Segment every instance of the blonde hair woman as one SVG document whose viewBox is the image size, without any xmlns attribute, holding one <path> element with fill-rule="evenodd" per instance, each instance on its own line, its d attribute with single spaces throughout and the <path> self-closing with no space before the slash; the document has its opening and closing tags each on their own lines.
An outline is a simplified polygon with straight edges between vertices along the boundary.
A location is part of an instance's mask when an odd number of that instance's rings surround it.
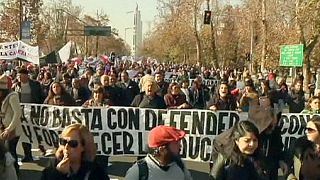
<svg viewBox="0 0 320 180">
<path fill-rule="evenodd" d="M 92 134 L 89 131 L 84 125 L 80 124 L 72 124 L 67 127 L 62 131 L 61 136 L 59 140 L 59 146 L 56 152 L 55 157 L 56 155 L 55 163 L 50 167 L 44 169 L 42 173 L 42 180 L 52 180 L 69 179 L 86 180 L 109 179 L 105 171 L 94 162 L 96 154 L 96 150 Z"/>
<path fill-rule="evenodd" d="M 140 94 L 136 95 L 131 104 L 131 106 L 135 107 L 146 108 L 165 109 L 167 107 L 165 103 L 164 98 L 160 96 L 156 93 L 159 89 L 159 87 L 153 77 L 149 77 L 145 79 L 142 85 L 142 91 Z"/>
</svg>

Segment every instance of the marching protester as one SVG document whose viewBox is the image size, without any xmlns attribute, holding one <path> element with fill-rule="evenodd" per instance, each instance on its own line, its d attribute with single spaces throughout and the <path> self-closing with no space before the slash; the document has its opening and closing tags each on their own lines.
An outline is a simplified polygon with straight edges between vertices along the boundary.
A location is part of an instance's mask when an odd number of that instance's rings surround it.
<svg viewBox="0 0 320 180">
<path fill-rule="evenodd" d="M 185 80 L 181 80 L 180 84 L 181 82 L 181 91 L 185 94 L 186 98 L 186 100 L 189 104 L 190 102 L 190 93 L 189 84 L 189 80 L 187 79 L 183 79 Z"/>
<path fill-rule="evenodd" d="M 320 116 L 313 116 L 307 123 L 305 130 L 306 138 L 304 137 L 297 139 L 293 147 L 293 162 L 292 166 L 291 173 L 288 178 L 288 180 L 315 180 L 319 179 L 320 175 L 320 137 L 319 133 L 320 129 Z"/>
<path fill-rule="evenodd" d="M 311 96 L 313 97 L 309 98 L 306 108 L 300 113 L 309 114 L 319 114 L 320 112 L 320 97 L 316 96 Z"/>
<path fill-rule="evenodd" d="M 100 85 L 100 79 L 101 77 L 104 73 L 104 67 L 102 65 L 98 65 L 98 67 L 96 69 L 96 73 L 92 76 L 91 77 L 89 76 L 87 77 L 90 77 L 90 80 L 87 85 L 88 85 L 88 88 L 92 91 L 94 89 L 94 85 L 96 84 Z"/>
<path fill-rule="evenodd" d="M 1 105 L 0 114 L 0 141 L 5 141 L 5 142 L 8 146 L 9 151 L 15 160 L 14 164 L 17 174 L 19 174 L 19 169 L 17 151 L 17 144 L 19 140 L 22 130 L 20 116 L 21 118 L 21 111 L 19 97 L 18 93 L 11 90 L 8 86 L 8 81 L 7 76 L 4 74 L 0 76 L 0 101 Z"/>
<path fill-rule="evenodd" d="M 129 76 L 127 72 L 128 71 L 122 71 L 120 75 L 121 80 L 118 84 L 118 85 L 122 90 L 122 96 L 123 94 L 122 101 L 123 101 L 122 105 L 125 106 L 130 106 L 131 103 L 136 95 L 138 95 L 140 91 L 139 87 L 137 83 L 130 79 L 129 80 Z"/>
<path fill-rule="evenodd" d="M 50 86 L 49 94 L 48 95 L 44 102 L 44 104 L 55 105 L 62 106 L 60 105 L 69 106 L 73 106 L 76 104 L 74 99 L 73 98 L 69 93 L 65 91 L 64 87 L 58 82 L 53 82 Z"/>
<path fill-rule="evenodd" d="M 172 179 L 181 180 L 191 180 L 192 178 L 190 173 L 183 162 L 180 157 L 181 144 L 181 140 L 185 136 L 185 132 L 176 128 L 168 126 L 161 125 L 152 129 L 149 133 L 148 143 L 149 149 L 148 155 L 144 158 L 136 162 L 127 172 L 125 178 L 127 180 L 139 180 L 143 179 L 156 180 Z"/>
<path fill-rule="evenodd" d="M 245 86 L 243 92 L 239 95 L 240 97 L 239 104 L 239 108 L 244 112 L 248 112 L 250 108 L 250 107 L 254 106 L 254 105 L 259 103 L 259 96 L 257 92 L 254 87 L 253 81 L 250 79 L 249 79 L 245 81 Z"/>
<path fill-rule="evenodd" d="M 112 105 L 111 100 L 105 98 L 104 93 L 104 88 L 101 86 L 96 86 L 93 91 L 92 96 L 92 98 L 83 103 L 82 107 L 107 107 L 111 105 Z"/>
<path fill-rule="evenodd" d="M 213 165 L 210 171 L 210 179 L 217 180 L 221 179 L 230 180 L 258 180 L 262 178 L 261 173 L 261 169 L 258 165 L 257 160 L 258 162 L 257 152 L 259 137 L 259 131 L 257 127 L 253 123 L 249 121 L 239 121 L 233 128 L 229 137 L 230 137 L 229 147 L 222 150 L 215 151 L 212 155 Z"/>
<path fill-rule="evenodd" d="M 168 108 L 171 109 L 186 109 L 191 108 L 191 107 L 186 100 L 186 98 L 185 94 L 181 92 L 180 86 L 178 83 L 174 82 L 169 85 L 168 92 L 164 97 L 165 102 Z"/>
<path fill-rule="evenodd" d="M 15 160 L 5 146 L 5 142 L 2 140 L 0 140 L 0 179 L 3 180 L 18 180 L 18 178 L 15 169 L 15 165 L 14 167 Z"/>
<path fill-rule="evenodd" d="M 142 91 L 140 94 L 136 95 L 131 104 L 132 107 L 148 108 L 161 109 L 166 109 L 167 106 L 166 105 L 164 100 L 162 96 L 157 95 L 159 88 L 156 82 L 153 77 L 149 77 L 149 78 L 144 79 L 144 83 L 142 85 Z"/>
<path fill-rule="evenodd" d="M 42 103 L 44 99 L 44 94 L 40 84 L 38 81 L 31 80 L 29 77 L 29 73 L 27 69 L 22 69 L 18 71 L 18 73 L 17 77 L 18 81 L 14 84 L 12 89 L 19 94 L 19 99 L 21 103 L 29 103 L 42 104 Z M 24 157 L 21 162 L 28 162 L 33 161 L 33 159 L 31 149 L 32 148 L 31 144 L 22 142 L 22 146 L 24 151 Z M 44 148 L 41 146 L 39 147 L 43 154 L 45 154 Z"/>
<path fill-rule="evenodd" d="M 42 92 L 43 90 L 44 96 L 45 98 L 48 95 L 50 86 L 53 81 L 52 76 L 53 75 L 49 72 L 44 72 L 44 76 L 42 80 L 40 81 Z"/>
<path fill-rule="evenodd" d="M 68 126 L 62 131 L 61 136 L 59 140 L 59 146 L 55 154 L 55 158 L 53 163 L 48 167 L 44 169 L 42 173 L 41 180 L 104 180 L 108 180 L 109 178 L 105 171 L 94 162 L 96 154 L 96 148 L 93 137 L 89 130 L 84 125 L 78 124 L 73 124 Z"/>
<path fill-rule="evenodd" d="M 292 87 L 289 91 L 288 95 L 285 101 L 288 104 L 289 108 L 289 113 L 299 113 L 304 109 L 305 105 L 305 98 L 303 88 L 303 81 L 298 79 L 296 79 L 292 85 Z"/>
<path fill-rule="evenodd" d="M 229 86 L 227 82 L 228 81 L 222 81 L 218 88 L 217 89 L 216 93 L 213 96 L 208 103 L 208 109 L 211 110 L 215 111 L 220 110 L 229 110 L 233 111 L 237 109 L 237 104 L 236 100 L 231 94 Z"/>
<path fill-rule="evenodd" d="M 207 105 L 206 104 L 208 100 L 209 102 L 210 97 L 209 93 L 209 89 L 203 84 L 202 79 L 199 75 L 195 80 L 194 79 L 193 85 L 190 89 L 190 103 L 193 108 L 198 109 L 205 109 Z"/>
<path fill-rule="evenodd" d="M 164 97 L 165 94 L 167 94 L 167 91 L 169 87 L 169 83 L 165 82 L 164 79 L 164 72 L 160 71 L 156 72 L 154 76 L 158 86 L 159 86 L 159 89 L 157 93 L 159 96 Z"/>
<path fill-rule="evenodd" d="M 123 92 L 121 88 L 117 86 L 117 78 L 115 73 L 111 72 L 109 76 L 109 86 L 105 87 L 105 93 L 109 95 L 109 97 L 111 100 L 114 106 L 121 106 L 123 103 L 124 102 L 123 97 Z"/>
<path fill-rule="evenodd" d="M 275 115 L 274 110 L 270 111 L 270 112 L 273 119 L 268 127 L 260 134 L 259 141 L 258 151 L 261 159 L 261 168 L 263 169 L 265 177 L 269 180 L 277 180 L 278 178 L 278 170 L 280 167 L 284 176 L 288 175 L 288 166 L 286 162 L 288 156 L 287 155 L 285 151 L 283 150 L 284 146 L 282 141 L 281 130 L 277 125 L 281 117 L 281 113 Z M 267 110 L 266 113 L 268 113 Z"/>
<path fill-rule="evenodd" d="M 78 78 L 73 78 L 72 81 L 72 86 L 70 95 L 72 96 L 75 101 L 75 102 L 77 106 L 81 106 L 85 101 L 89 99 L 90 95 L 88 92 L 89 91 L 86 91 L 85 87 L 81 86 L 80 81 Z"/>
</svg>

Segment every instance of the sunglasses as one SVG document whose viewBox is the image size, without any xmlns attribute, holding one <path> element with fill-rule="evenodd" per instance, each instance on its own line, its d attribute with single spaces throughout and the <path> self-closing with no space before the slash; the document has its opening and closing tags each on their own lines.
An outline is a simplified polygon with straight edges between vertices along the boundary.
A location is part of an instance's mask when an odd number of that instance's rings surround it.
<svg viewBox="0 0 320 180">
<path fill-rule="evenodd" d="M 59 140 L 59 144 L 64 146 L 68 144 L 71 148 L 76 148 L 77 147 L 79 143 L 78 140 L 71 140 L 69 141 L 65 139 L 61 138 Z"/>
<path fill-rule="evenodd" d="M 312 128 L 306 127 L 305 130 L 305 132 L 310 134 L 311 133 L 317 132 L 317 130 Z"/>
</svg>

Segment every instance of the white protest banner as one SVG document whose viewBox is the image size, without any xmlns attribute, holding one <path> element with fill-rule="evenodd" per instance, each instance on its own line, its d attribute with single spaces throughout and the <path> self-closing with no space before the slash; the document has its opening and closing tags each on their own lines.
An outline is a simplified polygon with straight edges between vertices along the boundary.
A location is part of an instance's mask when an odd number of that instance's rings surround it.
<svg viewBox="0 0 320 180">
<path fill-rule="evenodd" d="M 30 62 L 34 64 L 39 64 L 39 47 L 37 46 L 31 46 L 21 41 L 19 41 L 19 45 L 18 50 L 17 57 L 25 60 Z"/>
<path fill-rule="evenodd" d="M 58 147 L 58 138 L 63 128 L 72 123 L 80 123 L 84 124 L 89 128 L 93 135 L 97 146 L 98 154 L 135 156 L 146 154 L 148 132 L 154 127 L 161 124 L 169 125 L 184 130 L 187 135 L 182 141 L 182 157 L 188 160 L 199 161 L 208 161 L 210 157 L 212 142 L 215 136 L 228 129 L 241 119 L 247 119 L 246 114 L 240 118 L 237 112 L 215 112 L 203 110 L 165 110 L 143 109 L 128 107 L 94 108 L 70 107 L 64 107 L 43 105 L 21 104 L 23 110 L 22 123 L 23 133 L 21 137 L 21 141 L 31 143 L 36 145 L 41 144 L 48 148 Z"/>
<path fill-rule="evenodd" d="M 285 148 L 287 149 L 292 146 L 294 142 L 296 139 L 305 135 L 305 130 L 307 122 L 314 116 L 319 116 L 320 114 L 310 115 L 312 114 L 302 114 L 288 113 L 284 113 L 286 114 L 282 114 L 282 116 L 279 122 L 279 125 L 281 129 L 282 140 Z"/>
<path fill-rule="evenodd" d="M 18 56 L 16 55 L 18 50 L 19 45 L 19 41 L 14 41 L 16 42 L 10 42 L 0 43 L 0 59 L 9 60 L 14 59 Z"/>
<path fill-rule="evenodd" d="M 0 59 L 9 60 L 20 58 L 33 63 L 35 64 L 39 64 L 39 50 L 38 46 L 31 46 L 21 41 L 14 41 L 16 42 L 12 42 L 0 43 Z"/>
</svg>

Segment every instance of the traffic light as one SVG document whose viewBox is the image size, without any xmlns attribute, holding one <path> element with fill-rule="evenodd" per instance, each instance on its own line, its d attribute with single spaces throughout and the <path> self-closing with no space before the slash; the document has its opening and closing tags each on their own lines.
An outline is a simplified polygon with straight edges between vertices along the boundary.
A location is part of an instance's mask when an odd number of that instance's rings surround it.
<svg viewBox="0 0 320 180">
<path fill-rule="evenodd" d="M 211 24 L 211 11 L 207 10 L 206 10 L 204 14 L 204 24 Z"/>
</svg>

